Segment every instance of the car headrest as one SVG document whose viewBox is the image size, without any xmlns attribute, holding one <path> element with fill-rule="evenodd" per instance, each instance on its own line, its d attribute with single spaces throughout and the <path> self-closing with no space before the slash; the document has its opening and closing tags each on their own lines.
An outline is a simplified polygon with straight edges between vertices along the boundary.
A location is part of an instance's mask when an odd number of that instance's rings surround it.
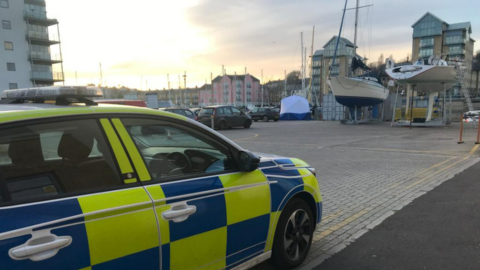
<svg viewBox="0 0 480 270">
<path fill-rule="evenodd" d="M 23 134 L 22 138 L 17 139 L 10 141 L 8 150 L 8 154 L 12 162 L 12 164 L 17 165 L 32 167 L 40 164 L 44 162 L 40 138 L 38 134 L 31 132 L 27 134 Z"/>
<path fill-rule="evenodd" d="M 61 157 L 74 163 L 79 163 L 86 160 L 92 151 L 93 146 L 94 142 L 94 136 L 90 132 L 83 130 L 75 130 L 74 132 L 66 131 L 63 135 L 60 141 L 58 148 L 58 155 Z"/>
</svg>

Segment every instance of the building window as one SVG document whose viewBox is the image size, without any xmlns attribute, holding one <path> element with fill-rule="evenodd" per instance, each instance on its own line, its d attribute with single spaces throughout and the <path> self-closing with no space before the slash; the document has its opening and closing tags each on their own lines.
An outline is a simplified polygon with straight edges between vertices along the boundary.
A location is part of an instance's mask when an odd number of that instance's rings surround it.
<svg viewBox="0 0 480 270">
<path fill-rule="evenodd" d="M 5 8 L 9 8 L 9 4 L 8 0 L 0 0 L 0 7 Z"/>
<path fill-rule="evenodd" d="M 449 48 L 449 52 L 447 53 L 454 55 L 460 54 L 464 54 L 464 51 L 463 46 L 459 45 L 457 46 L 450 46 Z"/>
<path fill-rule="evenodd" d="M 6 20 L 2 20 L 2 28 L 5 29 L 11 29 L 11 22 Z"/>
<path fill-rule="evenodd" d="M 432 37 L 428 37 L 430 38 L 421 38 L 420 41 L 420 47 L 433 47 L 434 45 L 434 38 Z"/>
<path fill-rule="evenodd" d="M 13 50 L 13 43 L 11 42 L 6 41 L 5 40 L 4 45 L 5 50 Z"/>
<path fill-rule="evenodd" d="M 9 89 L 18 89 L 18 84 L 16 83 L 9 83 Z"/>
<path fill-rule="evenodd" d="M 419 56 L 421 58 L 427 58 L 433 55 L 433 48 L 423 48 L 425 49 L 420 49 Z"/>
<path fill-rule="evenodd" d="M 445 40 L 445 45 L 456 44 L 461 44 L 466 42 L 466 40 L 464 37 L 463 31 L 448 31 L 444 34 L 446 35 Z"/>
<path fill-rule="evenodd" d="M 430 15 L 427 15 L 418 23 L 414 26 L 414 31 L 413 36 L 414 38 L 428 36 L 441 35 L 442 33 L 442 22 Z"/>
<path fill-rule="evenodd" d="M 7 63 L 7 71 L 16 71 L 15 63 Z"/>
</svg>

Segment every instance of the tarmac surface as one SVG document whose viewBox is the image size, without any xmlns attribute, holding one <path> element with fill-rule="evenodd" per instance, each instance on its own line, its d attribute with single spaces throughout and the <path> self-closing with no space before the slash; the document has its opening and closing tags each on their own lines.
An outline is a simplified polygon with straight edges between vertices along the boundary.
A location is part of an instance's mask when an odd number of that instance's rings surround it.
<svg viewBox="0 0 480 270">
<path fill-rule="evenodd" d="M 397 212 L 415 200 L 479 161 L 480 147 L 474 144 L 477 129 L 467 124 L 464 131 L 464 144 L 458 144 L 459 125 L 431 128 L 407 128 L 391 127 L 389 123 L 357 125 L 343 125 L 336 122 L 310 121 L 280 121 L 278 122 L 255 122 L 250 129 L 237 128 L 220 132 L 243 147 L 255 152 L 271 153 L 283 156 L 301 158 L 316 168 L 323 197 L 323 215 L 322 222 L 315 232 L 310 252 L 300 269 L 312 269 L 353 243 L 379 225 L 390 216 L 395 217 Z M 274 269 L 266 262 L 253 269 Z"/>
<path fill-rule="evenodd" d="M 314 268 L 318 270 L 341 269 L 437 269 L 480 269 L 480 195 L 480 164 L 476 164 L 413 202 L 389 218 L 346 248 L 325 261 L 321 265 Z"/>
</svg>

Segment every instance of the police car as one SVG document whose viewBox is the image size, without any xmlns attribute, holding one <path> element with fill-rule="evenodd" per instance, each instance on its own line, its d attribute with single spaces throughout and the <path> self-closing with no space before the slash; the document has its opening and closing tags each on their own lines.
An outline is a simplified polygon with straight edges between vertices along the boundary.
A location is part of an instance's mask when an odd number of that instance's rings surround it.
<svg viewBox="0 0 480 270">
<path fill-rule="evenodd" d="M 225 137 L 198 123 L 176 114 L 143 108 L 95 103 L 92 98 L 101 96 L 101 89 L 86 87 L 59 87 L 55 86 L 3 91 L 0 107 L 0 269 L 226 269 L 245 269 L 269 259 L 279 268 L 290 269 L 300 265 L 309 251 L 314 231 L 322 217 L 322 199 L 314 169 L 300 159 L 254 154 L 243 149 Z"/>
</svg>

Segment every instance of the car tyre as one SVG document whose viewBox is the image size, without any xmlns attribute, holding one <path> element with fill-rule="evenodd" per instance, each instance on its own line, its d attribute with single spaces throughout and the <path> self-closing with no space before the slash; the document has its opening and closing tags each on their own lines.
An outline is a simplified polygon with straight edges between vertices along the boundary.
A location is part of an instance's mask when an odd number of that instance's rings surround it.
<svg viewBox="0 0 480 270">
<path fill-rule="evenodd" d="M 256 122 L 258 122 L 258 119 L 253 120 Z"/>
<path fill-rule="evenodd" d="M 227 129 L 227 125 L 225 121 L 220 121 L 218 127 L 219 130 L 223 130 Z"/>
<path fill-rule="evenodd" d="M 244 125 L 244 128 L 248 129 L 248 127 L 249 129 L 252 123 L 250 120 L 247 120 Z"/>
<path fill-rule="evenodd" d="M 296 198 L 294 198 L 286 205 L 280 217 L 275 233 L 274 241 L 272 249 L 272 256 L 271 263 L 275 265 L 278 269 L 292 269 L 298 267 L 304 260 L 308 254 L 312 242 L 315 225 L 314 217 L 308 204 L 303 200 Z"/>
<path fill-rule="evenodd" d="M 275 119 L 274 122 L 278 122 L 278 119 Z"/>
<path fill-rule="evenodd" d="M 268 122 L 269 121 L 268 116 L 265 116 L 262 118 L 263 122 Z"/>
</svg>

